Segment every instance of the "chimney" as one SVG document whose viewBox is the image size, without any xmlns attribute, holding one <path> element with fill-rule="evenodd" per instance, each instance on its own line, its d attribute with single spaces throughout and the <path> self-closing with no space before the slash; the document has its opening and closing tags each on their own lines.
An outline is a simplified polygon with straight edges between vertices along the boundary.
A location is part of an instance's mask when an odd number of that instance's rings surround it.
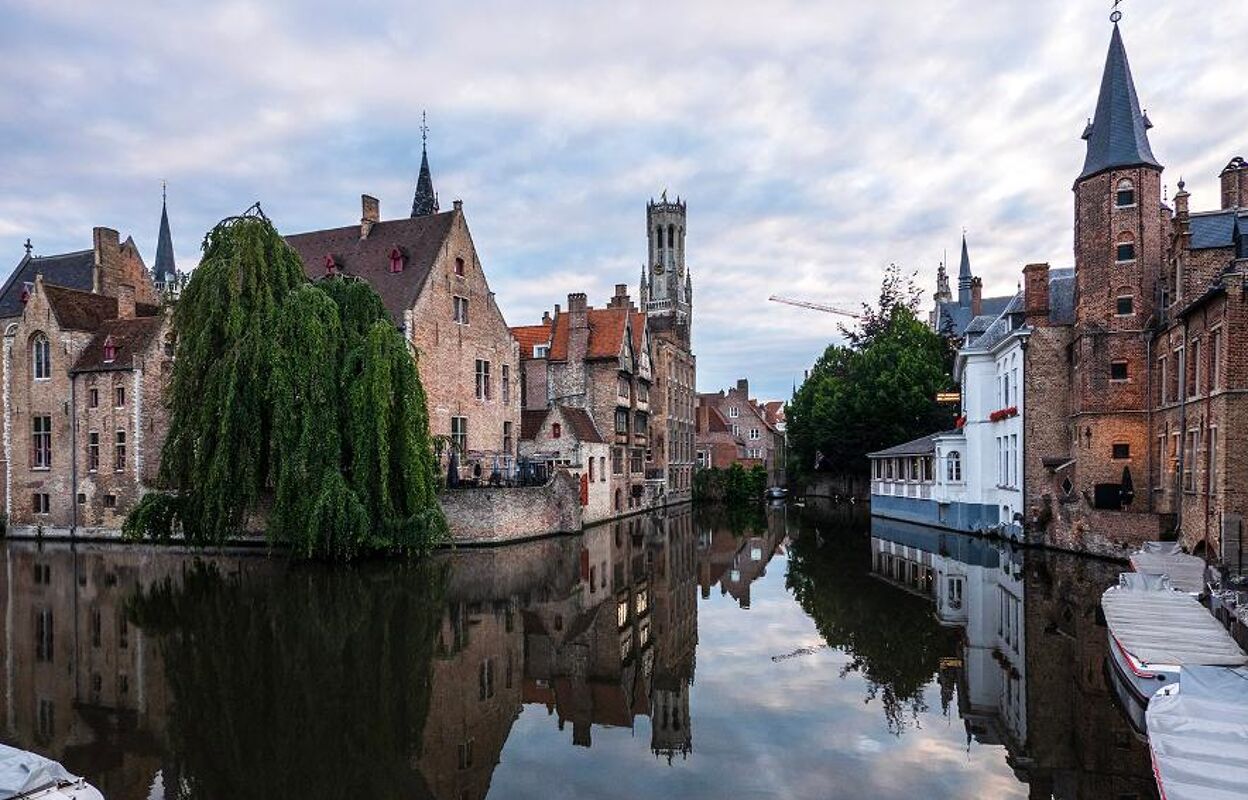
<svg viewBox="0 0 1248 800">
<path fill-rule="evenodd" d="M 1241 206 L 1246 198 L 1242 196 L 1245 179 L 1245 167 L 1244 158 L 1235 155 L 1220 174 L 1221 183 L 1222 209 L 1227 209 Z"/>
<path fill-rule="evenodd" d="M 361 197 L 362 207 L 361 226 L 360 239 L 367 239 L 372 228 L 376 224 L 380 221 L 380 216 L 379 203 L 378 199 L 364 193 Z"/>
<path fill-rule="evenodd" d="M 549 310 L 544 311 L 541 323 L 548 326 L 552 319 L 551 314 Z"/>
<path fill-rule="evenodd" d="M 982 279 L 978 277 L 972 278 L 971 289 L 971 310 L 972 316 L 979 316 L 982 312 Z"/>
<path fill-rule="evenodd" d="M 568 306 L 569 324 L 568 357 L 569 361 L 580 361 L 584 359 L 588 351 L 588 344 L 589 334 L 587 297 L 585 293 L 570 293 L 567 298 Z"/>
<path fill-rule="evenodd" d="M 738 393 L 748 400 L 749 396 L 749 386 L 748 379 L 741 378 L 743 379 L 738 379 L 736 387 Z"/>
<path fill-rule="evenodd" d="M 1178 191 L 1174 196 L 1175 214 L 1175 218 L 1180 221 L 1186 221 L 1189 217 L 1189 203 L 1190 193 L 1186 191 L 1184 181 L 1180 180 L 1178 184 Z"/>
<path fill-rule="evenodd" d="M 627 284 L 616 284 L 614 295 L 609 303 L 609 307 L 614 308 L 626 308 L 630 306 L 630 301 Z"/>
<path fill-rule="evenodd" d="M 462 213 L 463 203 L 462 199 L 457 199 L 453 201 L 453 210 Z"/>
<path fill-rule="evenodd" d="M 1026 323 L 1035 327 L 1048 326 L 1050 307 L 1049 302 L 1049 277 L 1050 265 L 1046 263 L 1034 263 L 1024 266 L 1024 307 Z"/>
<path fill-rule="evenodd" d="M 133 319 L 135 316 L 135 291 L 134 286 L 123 284 L 116 287 L 117 312 L 117 319 Z"/>
</svg>

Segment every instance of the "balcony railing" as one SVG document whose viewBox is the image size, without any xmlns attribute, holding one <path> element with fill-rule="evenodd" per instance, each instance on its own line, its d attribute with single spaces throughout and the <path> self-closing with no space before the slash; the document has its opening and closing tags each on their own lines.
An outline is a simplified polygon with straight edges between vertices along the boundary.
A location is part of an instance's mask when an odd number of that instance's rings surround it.
<svg viewBox="0 0 1248 800">
<path fill-rule="evenodd" d="M 871 493 L 875 495 L 884 496 L 907 497 L 921 499 L 930 499 L 934 482 L 919 482 L 888 480 L 872 480 L 871 485 Z"/>
</svg>

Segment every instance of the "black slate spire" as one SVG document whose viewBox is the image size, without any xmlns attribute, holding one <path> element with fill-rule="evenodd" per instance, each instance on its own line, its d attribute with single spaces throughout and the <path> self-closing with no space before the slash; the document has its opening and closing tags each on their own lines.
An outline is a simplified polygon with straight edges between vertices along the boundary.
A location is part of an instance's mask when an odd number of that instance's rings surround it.
<svg viewBox="0 0 1248 800">
<path fill-rule="evenodd" d="M 154 281 L 159 285 L 167 285 L 173 282 L 176 275 L 176 268 L 170 226 L 167 211 L 167 201 L 165 188 L 162 183 L 162 210 L 156 254 L 153 270 Z"/>
<path fill-rule="evenodd" d="M 973 277 L 969 259 L 965 231 L 962 236 L 961 257 L 958 282 L 959 288 L 959 305 L 969 307 L 971 303 Z"/>
<path fill-rule="evenodd" d="M 1145 165 L 1162 168 L 1151 151 L 1147 133 L 1152 124 L 1141 110 L 1119 28 L 1114 24 L 1094 118 L 1081 136 L 1088 142 L 1084 167 L 1079 176 L 1080 180 L 1109 169 Z"/>
<path fill-rule="evenodd" d="M 415 192 L 411 215 L 412 218 L 434 214 L 439 211 L 438 199 L 433 187 L 427 154 L 427 139 L 428 127 L 425 121 L 425 116 L 422 111 L 422 160 Z"/>
</svg>

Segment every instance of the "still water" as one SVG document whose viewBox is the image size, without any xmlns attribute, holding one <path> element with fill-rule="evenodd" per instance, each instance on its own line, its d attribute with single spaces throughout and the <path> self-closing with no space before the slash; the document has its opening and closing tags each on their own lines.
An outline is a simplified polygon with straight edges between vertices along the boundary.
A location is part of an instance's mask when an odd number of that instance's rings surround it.
<svg viewBox="0 0 1248 800">
<path fill-rule="evenodd" d="M 1096 614 L 1098 596 L 1120 569 L 1109 562 L 1036 552 L 898 523 L 873 522 L 847 508 L 777 508 L 745 518 L 681 509 L 590 529 L 581 535 L 495 548 L 451 551 L 420 565 L 370 564 L 334 570 L 245 554 L 200 555 L 143 547 L 3 543 L 1 740 L 60 760 L 116 800 L 151 798 L 634 798 L 1152 798 L 1154 793 L 1146 746 L 1131 734 L 1104 681 L 1105 636 Z"/>
</svg>

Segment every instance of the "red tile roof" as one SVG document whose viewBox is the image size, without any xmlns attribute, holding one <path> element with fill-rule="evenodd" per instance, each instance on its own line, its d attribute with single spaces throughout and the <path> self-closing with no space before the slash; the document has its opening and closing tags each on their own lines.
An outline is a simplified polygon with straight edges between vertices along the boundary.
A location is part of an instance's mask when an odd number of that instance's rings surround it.
<svg viewBox="0 0 1248 800">
<path fill-rule="evenodd" d="M 438 214 L 378 222 L 373 225 L 367 239 L 360 239 L 360 225 L 302 233 L 286 237 L 286 241 L 298 254 L 303 262 L 305 274 L 314 281 L 326 275 L 325 259 L 332 258 L 340 272 L 362 278 L 378 292 L 396 324 L 402 324 L 404 312 L 414 305 L 451 229 L 455 210 Z M 397 248 L 404 259 L 404 269 L 397 273 L 390 272 L 390 253 Z"/>
<path fill-rule="evenodd" d="M 71 368 L 71 373 L 126 370 L 133 369 L 133 358 L 146 349 L 162 326 L 163 318 L 155 316 L 115 319 L 102 322 L 98 331 Z M 105 343 L 111 337 L 116 350 L 112 361 L 105 361 Z"/>
<path fill-rule="evenodd" d="M 530 441 L 534 440 L 539 432 L 549 412 L 549 409 L 540 409 L 536 410 L 522 410 L 521 440 Z"/>
<path fill-rule="evenodd" d="M 604 443 L 603 439 L 586 410 L 579 408 L 561 406 L 560 410 L 572 430 L 573 435 L 581 442 Z"/>
<path fill-rule="evenodd" d="M 551 339 L 551 324 L 534 325 L 511 327 L 512 335 L 520 345 L 520 356 L 522 360 L 532 359 L 535 346 L 549 344 Z"/>
<path fill-rule="evenodd" d="M 616 358 L 620 353 L 630 314 L 644 325 L 644 314 L 625 308 L 608 308 L 596 309 L 591 307 L 587 311 L 587 321 L 589 328 L 589 338 L 586 357 L 591 360 Z M 549 358 L 553 361 L 567 361 L 571 318 L 571 313 L 561 313 L 555 321 Z M 643 333 L 634 322 L 633 329 L 633 344 L 636 349 L 640 349 Z"/>
</svg>

